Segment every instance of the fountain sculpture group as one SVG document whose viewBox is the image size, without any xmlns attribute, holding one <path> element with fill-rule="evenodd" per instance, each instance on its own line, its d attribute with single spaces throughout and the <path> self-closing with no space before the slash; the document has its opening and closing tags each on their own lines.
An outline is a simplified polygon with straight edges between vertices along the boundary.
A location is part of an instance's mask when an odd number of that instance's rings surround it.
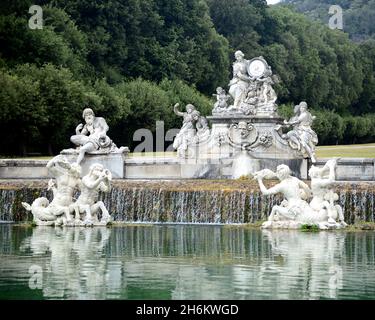
<svg viewBox="0 0 375 320">
<path fill-rule="evenodd" d="M 206 160 L 213 162 L 227 162 L 233 164 L 232 172 L 238 163 L 244 163 L 242 170 L 243 175 L 251 174 L 262 169 L 270 168 L 274 169 L 281 164 L 288 164 L 292 169 L 293 173 L 304 178 L 303 172 L 307 171 L 307 158 L 311 159 L 312 164 L 316 162 L 315 149 L 318 142 L 318 137 L 311 127 L 315 118 L 310 113 L 306 102 L 302 102 L 294 108 L 294 115 L 288 122 L 277 114 L 277 96 L 272 86 L 280 80 L 273 74 L 271 68 L 263 57 L 258 57 L 251 60 L 246 60 L 242 52 L 238 50 L 235 54 L 236 60 L 233 65 L 233 78 L 229 84 L 229 96 L 223 88 L 219 87 L 214 95 L 216 99 L 212 112 L 212 116 L 206 117 L 212 124 L 212 130 L 208 127 L 206 118 L 201 116 L 194 106 L 190 104 L 186 106 L 186 113 L 176 113 L 184 117 L 183 126 L 173 145 L 180 159 L 194 158 L 199 161 Z M 233 173 L 234 178 L 238 177 Z M 239 156 L 242 160 L 238 161 Z"/>
<path fill-rule="evenodd" d="M 318 138 L 312 127 L 315 117 L 310 113 L 306 102 L 302 102 L 294 107 L 294 116 L 287 121 L 277 115 L 277 96 L 272 85 L 278 82 L 278 78 L 272 74 L 272 69 L 262 56 L 247 61 L 242 52 L 238 50 L 235 54 L 236 60 L 233 65 L 233 78 L 229 84 L 229 96 L 222 87 L 217 88 L 216 94 L 212 95 L 216 98 L 210 119 L 212 123 L 212 130 L 208 128 L 207 123 L 193 105 L 186 105 L 186 113 L 176 113 L 184 117 L 183 126 L 173 145 L 177 152 L 177 156 L 183 159 L 188 157 L 216 159 L 231 159 L 233 166 L 232 176 L 237 179 L 243 175 L 253 176 L 258 182 L 263 195 L 282 193 L 285 198 L 281 205 L 274 206 L 268 221 L 263 224 L 263 228 L 298 228 L 305 224 L 316 225 L 321 229 L 346 227 L 341 206 L 335 204 L 339 197 L 332 189 L 335 183 L 335 171 L 337 159 L 328 161 L 323 168 L 312 166 L 308 173 L 311 180 L 311 189 L 302 181 L 290 174 L 302 175 L 300 169 L 304 160 L 310 159 L 313 165 L 316 161 L 315 148 L 318 143 Z M 279 178 L 280 183 L 270 189 L 266 188 L 262 180 L 267 179 Z M 203 129 L 197 123 L 204 123 Z M 293 171 L 287 164 L 293 165 Z M 271 166 L 276 172 L 270 171 Z"/>
<path fill-rule="evenodd" d="M 311 189 L 302 181 L 294 176 L 303 176 L 301 168 L 307 168 L 307 158 L 316 163 L 315 148 L 319 139 L 311 127 L 315 118 L 308 110 L 307 103 L 302 102 L 294 107 L 294 116 L 286 121 L 277 114 L 277 96 L 272 86 L 280 80 L 272 74 L 271 68 L 263 57 L 246 60 L 242 52 L 238 50 L 235 54 L 236 60 L 233 65 L 233 78 L 229 84 L 229 96 L 221 86 L 214 95 L 216 99 L 212 112 L 212 116 L 208 117 L 212 124 L 211 130 L 207 119 L 191 104 L 186 105 L 185 112 L 179 111 L 179 103 L 174 106 L 174 113 L 183 118 L 183 126 L 175 138 L 173 145 L 182 164 L 185 159 L 195 158 L 198 162 L 204 159 L 221 164 L 226 161 L 232 164 L 232 176 L 236 178 L 245 175 L 253 176 L 258 182 L 263 195 L 282 193 L 285 199 L 281 204 L 273 207 L 268 221 L 263 224 L 263 228 L 297 228 L 304 224 L 316 224 L 322 229 L 345 227 L 342 208 L 335 204 L 339 197 L 332 189 L 335 182 L 335 171 L 337 159 L 328 161 L 323 168 L 312 166 L 309 172 L 311 180 Z M 98 154 L 102 156 L 100 163 L 108 163 L 114 168 L 108 158 L 114 154 L 122 154 L 127 148 L 118 148 L 107 135 L 109 128 L 104 118 L 96 117 L 92 109 L 87 108 L 82 112 L 85 123 L 77 126 L 76 133 L 70 140 L 79 148 L 65 150 L 46 165 L 54 179 L 49 182 L 49 188 L 53 193 L 52 203 L 45 198 L 36 199 L 32 205 L 23 202 L 24 207 L 32 212 L 36 225 L 58 225 L 77 226 L 106 225 L 111 219 L 106 207 L 99 199 L 99 191 L 109 192 L 112 178 L 111 171 L 101 164 L 93 163 L 82 179 L 81 162 L 89 155 Z M 280 183 L 269 189 L 264 186 L 263 179 L 279 178 Z M 79 197 L 74 202 L 75 190 L 81 191 Z M 75 162 L 71 162 L 66 157 L 75 158 Z M 119 167 L 124 167 L 124 163 L 120 161 Z M 101 219 L 97 218 L 100 211 Z"/>
<path fill-rule="evenodd" d="M 83 112 L 83 117 L 85 121 L 85 125 L 79 124 L 76 129 L 76 135 L 71 137 L 71 141 L 80 147 L 76 149 L 65 150 L 59 155 L 50 160 L 47 165 L 48 171 L 54 178 L 49 181 L 47 189 L 53 191 L 53 199 L 50 203 L 47 198 L 43 197 L 36 199 L 31 205 L 24 202 L 22 204 L 27 211 L 31 211 L 34 223 L 38 225 L 90 226 L 97 225 L 106 225 L 111 221 L 111 217 L 103 202 L 99 200 L 99 192 L 107 193 L 111 190 L 112 172 L 99 163 L 90 164 L 88 173 L 81 178 L 82 171 L 81 164 L 86 154 L 98 152 L 106 154 L 115 153 L 121 153 L 125 148 L 118 149 L 112 141 L 107 135 L 109 128 L 104 118 L 95 117 L 94 113 L 92 109 L 87 108 Z M 72 163 L 67 159 L 66 154 L 78 154 L 76 161 Z M 81 193 L 75 201 L 74 197 L 77 190 Z M 99 212 L 101 217 L 98 217 Z"/>
<path fill-rule="evenodd" d="M 320 168 L 312 166 L 309 171 L 309 175 L 311 179 L 311 190 L 307 184 L 295 177 L 291 176 L 291 171 L 289 167 L 285 165 L 278 166 L 276 173 L 266 169 L 258 172 L 254 174 L 254 178 L 258 181 L 260 189 L 263 195 L 269 195 L 281 193 L 285 198 L 280 205 L 276 205 L 273 207 L 267 222 L 262 225 L 263 228 L 275 228 L 296 229 L 306 225 L 315 225 L 322 229 L 337 229 L 346 227 L 347 225 L 344 220 L 343 211 L 341 207 L 335 203 L 338 199 L 338 195 L 332 190 L 335 183 L 335 169 L 338 159 L 334 159 L 328 161 L 324 167 Z M 266 187 L 262 181 L 265 179 L 279 178 L 280 183 L 268 189 Z M 308 202 L 309 198 L 312 201 Z"/>
</svg>

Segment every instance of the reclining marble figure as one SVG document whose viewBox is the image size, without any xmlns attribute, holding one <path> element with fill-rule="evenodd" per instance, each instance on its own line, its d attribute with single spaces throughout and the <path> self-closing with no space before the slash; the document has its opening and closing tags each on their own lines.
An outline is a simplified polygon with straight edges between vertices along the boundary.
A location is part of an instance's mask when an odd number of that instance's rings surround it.
<svg viewBox="0 0 375 320">
<path fill-rule="evenodd" d="M 348 226 L 344 220 L 343 212 L 341 207 L 334 202 L 338 200 L 338 196 L 332 189 L 335 182 L 335 169 L 337 162 L 337 158 L 327 162 L 323 169 L 312 167 L 310 173 L 312 190 L 302 181 L 295 177 L 291 176 L 291 171 L 289 167 L 285 165 L 279 165 L 275 174 L 268 170 L 262 170 L 254 174 L 254 178 L 258 181 L 262 194 L 266 195 L 283 194 L 284 198 L 282 203 L 273 207 L 267 222 L 262 225 L 263 228 L 286 228 L 295 229 L 300 227 L 305 224 L 310 225 L 318 225 L 320 229 L 341 228 Z M 271 178 L 276 176 L 281 182 L 268 190 L 263 182 L 264 178 Z M 312 196 L 310 204 L 308 201 Z"/>
</svg>

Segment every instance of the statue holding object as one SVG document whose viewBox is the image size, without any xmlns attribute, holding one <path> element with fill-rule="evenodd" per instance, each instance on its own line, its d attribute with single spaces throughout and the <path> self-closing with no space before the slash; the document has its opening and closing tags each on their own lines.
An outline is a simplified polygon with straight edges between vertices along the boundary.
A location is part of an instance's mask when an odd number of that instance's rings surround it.
<svg viewBox="0 0 375 320">
<path fill-rule="evenodd" d="M 306 157 L 311 158 L 312 164 L 316 162 L 315 148 L 318 143 L 318 136 L 312 128 L 313 122 L 316 118 L 315 116 L 312 116 L 308 109 L 306 102 L 302 102 L 298 105 L 294 107 L 294 115 L 289 121 L 285 120 L 284 125 L 278 126 L 275 128 L 278 132 L 282 128 L 292 127 L 292 130 L 285 134 L 281 133 L 281 137 L 286 140 L 291 148 L 300 152 Z"/>
<path fill-rule="evenodd" d="M 78 150 L 73 149 L 63 150 L 60 154 L 74 154 L 78 152 L 78 155 L 76 163 L 80 165 L 86 154 L 98 154 L 121 153 L 129 149 L 125 147 L 118 148 L 107 135 L 109 128 L 105 119 L 101 117 L 96 117 L 93 110 L 90 108 L 86 108 L 83 112 L 82 116 L 85 121 L 85 124 L 79 124 L 76 128 L 76 134 L 71 137 L 70 141 L 78 147 Z"/>
</svg>

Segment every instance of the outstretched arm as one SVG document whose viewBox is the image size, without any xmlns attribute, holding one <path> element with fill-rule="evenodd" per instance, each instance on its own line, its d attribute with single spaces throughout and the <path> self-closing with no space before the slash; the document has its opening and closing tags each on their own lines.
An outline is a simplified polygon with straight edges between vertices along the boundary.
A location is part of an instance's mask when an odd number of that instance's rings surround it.
<svg viewBox="0 0 375 320">
<path fill-rule="evenodd" d="M 258 181 L 260 189 L 263 195 L 271 195 L 276 194 L 281 192 L 281 189 L 280 184 L 277 185 L 269 189 L 266 188 L 261 178 L 258 178 Z"/>
<path fill-rule="evenodd" d="M 49 171 L 54 175 L 60 175 L 65 173 L 65 170 L 63 169 L 70 169 L 70 165 L 67 161 L 61 160 L 61 158 L 62 157 L 59 156 L 55 157 L 48 162 L 46 166 Z"/>
<path fill-rule="evenodd" d="M 252 80 L 249 76 L 246 75 L 241 72 L 237 72 L 236 76 L 240 79 L 244 81 L 249 82 Z"/>
</svg>

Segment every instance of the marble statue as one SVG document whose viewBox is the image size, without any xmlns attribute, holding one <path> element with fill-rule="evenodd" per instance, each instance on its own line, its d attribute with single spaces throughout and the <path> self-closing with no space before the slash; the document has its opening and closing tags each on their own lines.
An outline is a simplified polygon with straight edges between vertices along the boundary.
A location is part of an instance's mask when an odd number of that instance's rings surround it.
<svg viewBox="0 0 375 320">
<path fill-rule="evenodd" d="M 289 167 L 285 165 L 279 165 L 274 176 L 280 180 L 280 183 L 269 189 L 266 188 L 263 182 L 264 177 L 273 177 L 271 170 L 263 170 L 254 174 L 254 178 L 256 178 L 258 182 L 263 195 L 271 195 L 281 193 L 283 194 L 285 198 L 281 205 L 275 205 L 272 210 L 268 220 L 263 226 L 265 228 L 272 225 L 274 221 L 282 220 L 293 221 L 305 211 L 309 208 L 309 204 L 306 202 L 307 198 L 310 194 L 310 189 L 304 182 L 295 177 L 291 176 L 291 172 Z"/>
<path fill-rule="evenodd" d="M 188 104 L 185 108 L 187 112 L 181 112 L 178 110 L 179 104 L 174 105 L 174 111 L 177 116 L 183 117 L 183 123 L 182 127 L 179 132 L 176 136 L 173 143 L 173 147 L 177 152 L 177 156 L 180 158 L 189 158 L 192 153 L 188 146 L 197 145 L 203 142 L 207 141 L 210 137 L 211 132 L 210 131 L 207 120 L 203 115 L 202 117 L 200 113 L 192 104 Z"/>
<path fill-rule="evenodd" d="M 106 193 L 110 191 L 112 176 L 110 171 L 105 169 L 101 164 L 93 164 L 90 168 L 90 170 L 88 174 L 81 179 L 80 188 L 81 193 L 77 200 L 73 205 L 75 213 L 75 219 L 78 224 L 81 220 L 81 214 L 84 213 L 83 224 L 88 225 L 92 225 L 95 221 L 96 225 L 99 221 L 97 215 L 100 210 L 102 215 L 100 222 L 104 224 L 104 225 L 111 221 L 110 215 L 103 202 L 98 200 L 99 195 L 99 191 Z"/>
<path fill-rule="evenodd" d="M 232 109 L 239 110 L 242 103 L 246 97 L 248 87 L 251 81 L 252 80 L 248 74 L 249 61 L 245 59 L 242 51 L 235 51 L 235 58 L 236 60 L 233 65 L 233 79 L 230 81 L 229 86 L 230 87 L 229 92 L 233 98 L 234 102 Z"/>
<path fill-rule="evenodd" d="M 341 206 L 334 204 L 339 198 L 337 194 L 332 189 L 336 181 L 335 176 L 335 170 L 337 163 L 339 159 L 336 158 L 328 161 L 323 168 L 312 166 L 309 171 L 309 175 L 311 179 L 311 188 L 313 197 L 310 203 L 310 207 L 315 211 L 320 212 L 322 211 L 327 213 L 328 217 L 328 222 L 334 225 L 338 219 L 343 226 L 347 226 L 344 220 L 343 210 L 342 210 Z"/>
<path fill-rule="evenodd" d="M 276 115 L 277 105 L 277 96 L 272 86 L 276 82 L 277 77 L 273 76 L 271 68 L 263 57 L 258 57 L 251 60 L 246 60 L 242 51 L 236 51 L 235 56 L 236 60 L 233 65 L 233 77 L 229 84 L 229 94 L 233 99 L 234 103 L 228 107 L 219 108 L 219 103 L 227 103 L 228 98 L 225 98 L 225 91 L 221 94 L 217 93 L 216 96 L 218 100 L 214 105 L 213 114 L 236 114 L 248 116 L 259 115 L 268 116 L 272 116 Z"/>
<path fill-rule="evenodd" d="M 126 148 L 124 147 L 118 148 L 113 142 L 107 135 L 109 128 L 104 118 L 100 117 L 96 117 L 92 109 L 86 108 L 83 112 L 82 116 L 85 121 L 85 124 L 79 124 L 76 128 L 76 134 L 71 137 L 71 142 L 77 146 L 78 146 L 78 150 L 70 149 L 62 151 L 62 154 L 73 154 L 78 152 L 77 164 L 81 164 L 84 158 L 86 153 L 90 154 L 101 153 L 107 154 L 112 153 L 122 153 Z"/>
<path fill-rule="evenodd" d="M 197 130 L 194 143 L 200 143 L 206 141 L 210 136 L 210 128 L 209 128 L 207 119 L 203 116 L 201 116 L 199 111 L 195 111 L 193 114 L 193 118 L 195 122 L 196 130 Z"/>
<path fill-rule="evenodd" d="M 174 113 L 179 116 L 183 118 L 183 124 L 179 132 L 176 136 L 173 143 L 173 147 L 177 152 L 178 157 L 183 158 L 187 157 L 188 145 L 189 143 L 195 135 L 195 130 L 194 125 L 195 121 L 193 112 L 196 111 L 195 105 L 189 104 L 185 107 L 186 112 L 182 112 L 178 110 L 179 105 L 178 103 L 174 105 Z"/>
<path fill-rule="evenodd" d="M 45 198 L 39 198 L 35 200 L 31 206 L 26 203 L 22 203 L 25 209 L 32 212 L 34 221 L 38 225 L 51 225 L 55 224 L 60 225 L 70 223 L 73 221 L 71 214 L 71 210 L 70 206 L 73 202 L 73 198 L 74 192 L 80 180 L 81 169 L 79 165 L 75 163 L 71 164 L 62 156 L 58 156 L 47 162 L 47 167 L 52 176 L 56 179 L 56 183 L 49 181 L 49 188 L 53 190 L 53 199 L 51 203 Z"/>
<path fill-rule="evenodd" d="M 22 204 L 27 211 L 31 211 L 33 216 L 33 220 L 36 225 L 59 226 L 94 225 L 105 225 L 110 222 L 110 215 L 102 202 L 98 200 L 99 191 L 106 192 L 110 191 L 110 182 L 112 178 L 110 171 L 105 169 L 102 165 L 98 164 L 92 165 L 90 173 L 81 180 L 81 167 L 76 163 L 71 163 L 64 157 L 59 155 L 48 162 L 47 167 L 50 173 L 55 178 L 48 181 L 48 190 L 53 192 L 53 199 L 50 203 L 47 198 L 43 197 L 37 199 L 30 205 L 24 202 Z M 74 195 L 78 188 L 81 192 L 78 200 L 74 203 Z M 102 213 L 102 219 L 99 223 L 96 215 L 100 209 Z M 86 213 L 82 221 L 80 213 Z M 75 221 L 73 218 L 73 213 L 75 213 Z"/>
<path fill-rule="evenodd" d="M 223 88 L 219 87 L 216 90 L 216 94 L 212 95 L 217 98 L 215 99 L 217 100 L 215 104 L 214 103 L 213 113 L 221 113 L 226 111 L 228 107 L 228 100 L 230 99 L 230 95 L 227 95 L 225 90 Z"/>
<path fill-rule="evenodd" d="M 291 176 L 291 171 L 289 167 L 285 165 L 279 165 L 275 174 L 269 170 L 262 170 L 254 174 L 254 178 L 258 181 L 262 194 L 266 195 L 283 194 L 284 198 L 282 203 L 273 207 L 267 222 L 263 224 L 262 228 L 286 228 L 295 229 L 300 227 L 305 224 L 310 225 L 317 225 L 320 229 L 341 228 L 346 227 L 341 206 L 335 204 L 339 197 L 333 192 L 332 187 L 335 182 L 335 176 L 334 172 L 338 160 L 331 160 L 321 169 L 313 167 L 310 171 L 311 181 L 311 191 L 307 184 L 295 177 Z M 277 177 L 280 181 L 280 183 L 268 189 L 264 186 L 263 179 Z M 312 196 L 310 204 L 308 201 Z M 325 175 L 328 170 L 328 176 Z"/>
<path fill-rule="evenodd" d="M 318 138 L 316 134 L 311 127 L 316 117 L 311 115 L 311 114 L 308 110 L 307 103 L 302 101 L 299 105 L 295 106 L 294 111 L 294 115 L 289 121 L 285 120 L 284 126 L 279 126 L 275 128 L 278 130 L 282 127 L 292 127 L 292 130 L 285 134 L 282 134 L 282 138 L 286 139 L 292 149 L 300 151 L 305 157 L 311 158 L 312 164 L 316 162 L 315 148 L 318 143 Z"/>
<path fill-rule="evenodd" d="M 267 76 L 262 82 L 263 85 L 261 87 L 261 102 L 266 105 L 273 105 L 275 104 L 277 100 L 277 96 L 275 91 L 272 86 L 275 83 L 271 76 Z"/>
</svg>

